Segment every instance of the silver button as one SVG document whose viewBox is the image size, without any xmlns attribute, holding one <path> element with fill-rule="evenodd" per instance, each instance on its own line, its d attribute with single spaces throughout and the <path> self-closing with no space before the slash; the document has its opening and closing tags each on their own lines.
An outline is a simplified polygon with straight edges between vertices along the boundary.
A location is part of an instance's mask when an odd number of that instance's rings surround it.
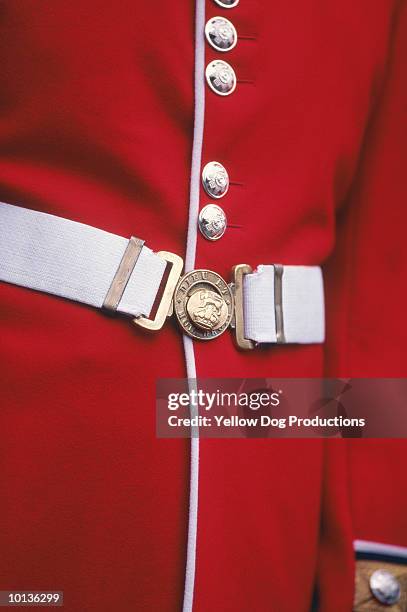
<svg viewBox="0 0 407 612">
<path fill-rule="evenodd" d="M 198 222 L 199 229 L 205 238 L 214 241 L 220 239 L 224 234 L 226 230 L 227 222 L 226 216 L 222 208 L 214 204 L 207 204 L 200 212 Z"/>
<path fill-rule="evenodd" d="M 385 570 L 379 569 L 372 573 L 369 582 L 370 588 L 375 598 L 381 603 L 388 605 L 392 605 L 398 602 L 400 598 L 401 592 L 399 581 L 397 579 L 393 574 Z"/>
<path fill-rule="evenodd" d="M 213 198 L 218 199 L 224 196 L 227 192 L 229 188 L 229 176 L 224 166 L 218 162 L 212 161 L 205 165 L 202 172 L 202 180 L 203 186 L 207 194 Z"/>
<path fill-rule="evenodd" d="M 222 17 L 215 17 L 207 21 L 205 28 L 205 35 L 207 40 L 212 47 L 221 52 L 225 52 L 229 51 L 235 47 L 237 42 L 237 33 L 235 27 L 229 20 Z"/>
<path fill-rule="evenodd" d="M 236 75 L 232 67 L 228 63 L 221 60 L 216 60 L 209 63 L 206 68 L 206 79 L 209 86 L 216 94 L 224 96 L 230 95 L 236 89 Z"/>
<path fill-rule="evenodd" d="M 239 1 L 240 0 L 214 0 L 218 5 L 224 8 L 232 8 L 238 5 Z"/>
</svg>

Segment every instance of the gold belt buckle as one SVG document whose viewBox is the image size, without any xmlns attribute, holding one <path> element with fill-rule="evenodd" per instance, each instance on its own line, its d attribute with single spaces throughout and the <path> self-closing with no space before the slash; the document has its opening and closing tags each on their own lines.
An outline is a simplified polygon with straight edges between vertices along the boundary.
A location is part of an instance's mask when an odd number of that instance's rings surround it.
<svg viewBox="0 0 407 612">
<path fill-rule="evenodd" d="M 171 268 L 154 318 L 150 319 L 145 317 L 141 317 L 133 320 L 135 324 L 143 328 L 153 331 L 157 331 L 161 329 L 165 322 L 167 317 L 172 315 L 172 302 L 175 289 L 181 275 L 183 267 L 183 259 L 179 256 L 170 252 L 163 251 L 156 253 L 169 263 L 171 264 Z"/>
<path fill-rule="evenodd" d="M 240 349 L 246 350 L 255 348 L 255 343 L 244 336 L 244 322 L 243 281 L 244 275 L 252 272 L 252 268 L 246 264 L 240 264 L 233 267 L 232 272 L 232 281 L 229 285 L 218 273 L 204 269 L 196 269 L 181 276 L 183 265 L 182 258 L 170 252 L 162 251 L 157 254 L 172 265 L 155 315 L 153 319 L 142 317 L 133 320 L 136 325 L 149 330 L 160 330 L 167 317 L 174 313 L 183 332 L 194 339 L 203 340 L 211 340 L 218 337 L 229 327 L 235 328 L 235 342 Z"/>
<path fill-rule="evenodd" d="M 243 285 L 245 275 L 253 272 L 252 267 L 247 264 L 237 264 L 232 269 L 232 285 L 234 289 L 235 305 L 235 319 L 234 323 L 235 331 L 235 341 L 238 347 L 243 350 L 250 350 L 255 348 L 255 344 L 252 340 L 245 338 L 244 321 Z"/>
</svg>

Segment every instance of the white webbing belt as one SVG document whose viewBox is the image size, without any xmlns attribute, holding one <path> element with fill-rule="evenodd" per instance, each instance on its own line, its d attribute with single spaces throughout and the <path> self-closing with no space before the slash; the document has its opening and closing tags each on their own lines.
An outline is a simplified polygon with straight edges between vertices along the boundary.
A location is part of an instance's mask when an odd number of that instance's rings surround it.
<svg viewBox="0 0 407 612">
<path fill-rule="evenodd" d="M 282 266 L 281 296 L 283 343 L 323 343 L 325 335 L 324 294 L 322 273 L 321 268 L 314 266 Z M 276 271 L 274 265 L 259 265 L 255 273 L 244 275 L 244 289 L 245 337 L 259 343 L 278 343 L 277 333 L 278 325 L 276 319 L 275 285 Z"/>
<path fill-rule="evenodd" d="M 0 280 L 74 300 L 96 307 L 102 308 L 129 243 L 128 239 L 70 220 L 8 204 L 0 203 Z M 245 337 L 258 343 L 320 343 L 324 341 L 324 297 L 322 273 L 320 267 L 260 265 L 255 272 L 244 277 L 244 293 Z M 134 317 L 149 316 L 159 291 L 166 264 L 165 260 L 143 245 L 117 307 L 117 311 Z M 276 285 L 278 281 L 280 314 L 276 302 Z M 280 268 L 280 281 L 275 273 Z M 280 325 L 282 336 L 277 333 Z"/>
<path fill-rule="evenodd" d="M 96 307 L 101 308 L 126 249 L 129 240 L 90 226 L 51 215 L 22 208 L 0 202 L 0 280 L 74 300 Z M 149 317 L 166 267 L 166 262 L 144 245 L 117 308 L 119 312 L 137 317 L 141 315 Z"/>
</svg>

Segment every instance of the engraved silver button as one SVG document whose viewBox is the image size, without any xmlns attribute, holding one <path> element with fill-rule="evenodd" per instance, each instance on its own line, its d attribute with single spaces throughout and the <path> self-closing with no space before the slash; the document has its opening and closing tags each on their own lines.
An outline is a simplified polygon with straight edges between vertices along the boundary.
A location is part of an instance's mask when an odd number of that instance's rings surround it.
<svg viewBox="0 0 407 612">
<path fill-rule="evenodd" d="M 207 40 L 212 47 L 221 52 L 225 52 L 229 51 L 235 47 L 237 42 L 237 33 L 235 27 L 229 20 L 222 17 L 214 17 L 208 21 L 205 27 L 205 35 Z"/>
<path fill-rule="evenodd" d="M 232 8 L 238 5 L 239 1 L 240 0 L 214 0 L 218 5 L 224 8 Z"/>
<path fill-rule="evenodd" d="M 207 204 L 200 212 L 198 221 L 198 225 L 201 232 L 206 239 L 213 241 L 220 239 L 224 234 L 226 230 L 227 222 L 226 216 L 222 208 L 214 204 Z"/>
<path fill-rule="evenodd" d="M 212 161 L 205 165 L 202 172 L 202 181 L 204 189 L 209 196 L 216 199 L 223 197 L 227 192 L 229 188 L 229 176 L 224 166 L 218 162 Z"/>
<path fill-rule="evenodd" d="M 231 95 L 236 87 L 236 75 L 232 67 L 227 62 L 220 60 L 216 60 L 211 62 L 207 65 L 205 74 L 208 85 L 216 94 L 223 96 Z"/>
<path fill-rule="evenodd" d="M 369 580 L 370 589 L 375 598 L 381 603 L 387 605 L 393 605 L 399 601 L 401 594 L 400 584 L 396 577 L 387 570 L 379 569 L 372 574 Z"/>
</svg>

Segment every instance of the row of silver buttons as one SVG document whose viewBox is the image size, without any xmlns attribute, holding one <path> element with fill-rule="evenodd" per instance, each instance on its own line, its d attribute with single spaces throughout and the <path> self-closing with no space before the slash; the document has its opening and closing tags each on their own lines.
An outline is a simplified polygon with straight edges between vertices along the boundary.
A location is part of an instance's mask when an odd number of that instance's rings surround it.
<svg viewBox="0 0 407 612">
<path fill-rule="evenodd" d="M 232 22 L 225 18 L 217 16 L 208 20 L 205 29 L 205 36 L 208 43 L 219 52 L 227 52 L 233 49 L 237 43 L 237 31 Z M 212 91 L 218 95 L 225 96 L 229 95 L 236 89 L 236 75 L 233 69 L 228 63 L 221 60 L 214 60 L 207 65 L 205 73 L 207 83 Z M 224 235 L 227 225 L 227 219 L 225 213 L 221 207 L 215 204 L 207 204 L 200 212 L 198 222 L 199 228 L 204 237 L 212 241 L 217 240 Z M 226 195 L 229 188 L 229 177 L 226 168 L 220 163 L 215 160 L 206 164 L 202 172 L 202 181 L 206 194 L 215 199 L 219 199 Z M 232 8 L 238 5 L 239 0 L 213 0 L 220 6 L 224 8 Z"/>
<path fill-rule="evenodd" d="M 226 216 L 223 210 L 220 206 L 213 204 L 207 204 L 200 212 L 198 222 L 201 233 L 209 240 L 217 240 L 222 237 L 226 230 L 227 222 Z M 215 199 L 220 199 L 226 194 L 229 188 L 229 176 L 224 166 L 215 160 L 205 165 L 202 172 L 202 181 L 204 189 L 209 196 Z"/>
</svg>

